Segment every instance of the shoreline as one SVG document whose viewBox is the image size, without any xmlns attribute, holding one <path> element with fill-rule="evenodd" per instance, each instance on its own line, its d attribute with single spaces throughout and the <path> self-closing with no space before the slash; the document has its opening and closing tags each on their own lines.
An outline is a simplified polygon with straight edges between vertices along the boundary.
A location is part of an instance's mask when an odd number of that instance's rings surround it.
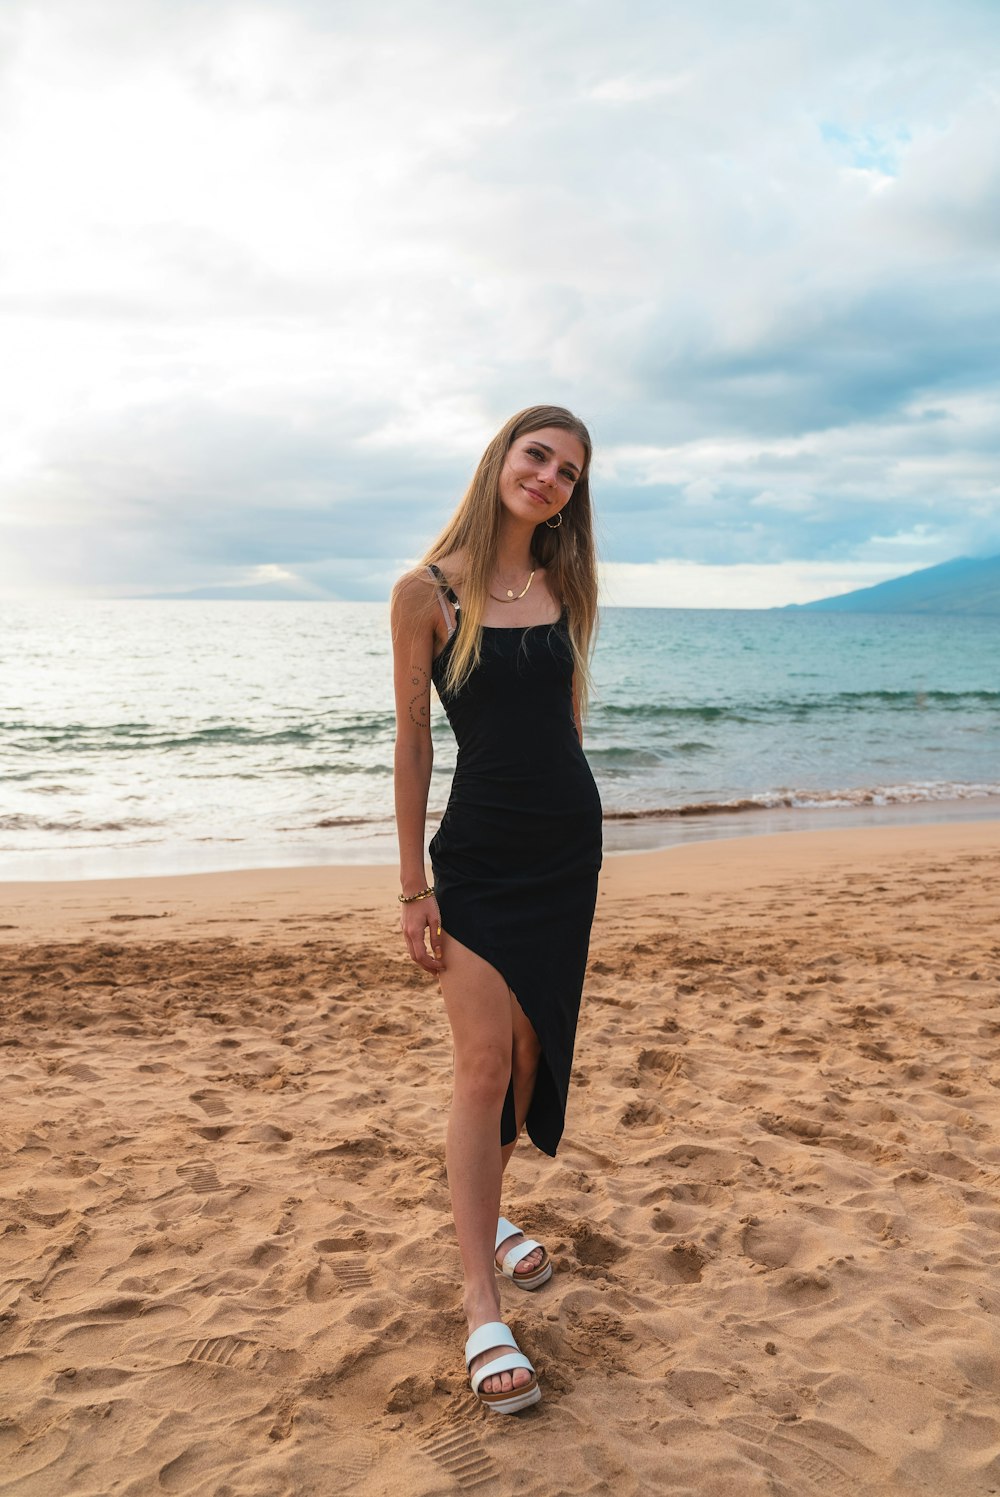
<svg viewBox="0 0 1000 1497">
<path fill-rule="evenodd" d="M 83 847 L 21 853 L 0 854 L 0 892 L 10 884 L 84 883 L 136 878 L 147 879 L 233 873 L 265 868 L 345 868 L 396 867 L 398 856 L 393 822 L 389 820 L 376 832 L 369 825 L 356 841 L 294 842 L 243 847 L 229 851 L 181 843 L 169 852 L 155 851 L 155 846 L 129 845 L 116 848 Z M 958 824 L 1000 820 L 1000 799 L 993 796 L 946 799 L 915 799 L 880 804 L 865 802 L 854 805 L 761 806 L 747 801 L 730 810 L 612 813 L 603 818 L 605 856 L 658 851 L 710 841 L 725 841 L 774 835 L 913 825 Z M 13 858 L 27 866 L 10 868 Z"/>
<path fill-rule="evenodd" d="M 166 938 L 208 925 L 244 926 L 243 935 L 295 940 L 310 922 L 333 921 L 338 939 L 366 939 L 396 928 L 397 871 L 394 864 L 311 864 L 90 879 L 0 881 L 0 944 L 16 944 L 28 939 L 83 939 L 101 929 L 105 936 Z M 595 920 L 595 939 L 600 937 L 603 921 L 620 905 L 639 898 L 652 910 L 664 908 L 665 899 L 760 889 L 762 879 L 815 877 L 859 860 L 904 862 L 932 851 L 938 856 L 1000 849 L 1000 817 L 938 822 L 826 827 L 821 830 L 759 832 L 752 836 L 693 840 L 664 848 L 605 854 Z"/>
</svg>

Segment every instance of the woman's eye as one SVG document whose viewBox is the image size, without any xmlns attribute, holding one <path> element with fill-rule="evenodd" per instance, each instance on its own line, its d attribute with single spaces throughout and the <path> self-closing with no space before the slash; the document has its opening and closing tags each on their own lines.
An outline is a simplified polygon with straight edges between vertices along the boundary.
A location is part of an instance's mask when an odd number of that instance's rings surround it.
<svg viewBox="0 0 1000 1497">
<path fill-rule="evenodd" d="M 575 474 L 567 470 L 562 470 L 561 476 L 567 481 L 574 484 L 576 480 Z"/>
<path fill-rule="evenodd" d="M 528 455 L 535 459 L 541 460 L 544 458 L 544 454 L 538 448 L 530 447 L 526 449 L 527 455 Z"/>
</svg>

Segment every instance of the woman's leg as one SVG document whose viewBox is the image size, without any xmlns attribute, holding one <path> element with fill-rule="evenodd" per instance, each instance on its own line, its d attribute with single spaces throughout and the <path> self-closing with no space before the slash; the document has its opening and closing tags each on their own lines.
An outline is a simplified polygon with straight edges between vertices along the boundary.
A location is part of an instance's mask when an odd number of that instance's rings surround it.
<svg viewBox="0 0 1000 1497">
<path fill-rule="evenodd" d="M 533 1027 L 515 997 L 511 992 L 510 997 L 512 1036 L 512 1070 L 516 1124 L 519 1137 L 523 1127 L 533 1095 L 541 1053 L 541 1047 Z M 503 1165 L 505 1169 L 516 1143 L 516 1139 L 502 1149 Z"/>
<path fill-rule="evenodd" d="M 499 1212 L 501 1176 L 500 1120 L 512 1064 L 513 1037 L 510 992 L 496 969 L 445 933 L 442 937 L 444 968 L 439 977 L 454 1041 L 455 1075 L 446 1146 L 447 1169 L 457 1236 L 465 1275 L 464 1307 L 470 1332 L 482 1324 L 500 1318 L 500 1303 L 494 1264 L 494 1243 Z M 482 1388 L 488 1392 L 508 1391 L 531 1380 L 525 1368 L 487 1379 Z M 473 1359 L 472 1372 L 505 1349 L 497 1347 Z"/>
<path fill-rule="evenodd" d="M 515 1109 L 518 1138 L 503 1146 L 501 1153 L 502 1171 L 505 1171 L 520 1136 L 533 1094 L 541 1052 L 541 1048 L 533 1027 L 512 993 L 510 997 L 513 1045 L 512 1067 Z M 543 1258 L 542 1249 L 535 1249 L 518 1262 L 517 1267 L 523 1274 L 541 1265 Z M 516 1234 L 504 1240 L 496 1251 L 496 1264 L 501 1266 L 504 1256 L 523 1238 L 523 1234 Z"/>
</svg>

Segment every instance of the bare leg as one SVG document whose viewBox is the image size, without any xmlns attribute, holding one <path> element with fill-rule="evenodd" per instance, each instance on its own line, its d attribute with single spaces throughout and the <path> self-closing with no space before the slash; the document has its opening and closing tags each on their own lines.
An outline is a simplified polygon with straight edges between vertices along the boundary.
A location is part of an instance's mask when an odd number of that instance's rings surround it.
<svg viewBox="0 0 1000 1497">
<path fill-rule="evenodd" d="M 502 1166 L 499 1136 L 503 1101 L 511 1075 L 513 1044 L 512 1014 L 508 988 L 495 969 L 456 940 L 442 934 L 444 968 L 439 978 L 453 1036 L 455 1055 L 454 1089 L 446 1142 L 447 1171 L 465 1282 L 463 1302 L 470 1332 L 487 1322 L 500 1319 L 500 1305 L 493 1254 L 499 1208 Z M 482 1387 L 488 1392 L 509 1391 L 531 1381 L 526 1369 L 516 1369 L 487 1379 Z M 494 1348 L 473 1359 L 472 1372 L 505 1349 Z"/>
<path fill-rule="evenodd" d="M 535 1031 L 514 995 L 509 993 L 511 1014 L 513 1054 L 512 1059 L 512 1070 L 517 1131 L 520 1137 L 533 1095 L 541 1053 L 541 1048 Z M 505 1169 L 516 1145 L 517 1139 L 502 1148 L 503 1165 Z"/>
<path fill-rule="evenodd" d="M 513 994 L 510 999 L 513 1035 L 513 1075 L 515 1114 L 519 1139 L 534 1090 L 541 1050 L 537 1035 Z M 535 1249 L 517 1264 L 519 1271 L 526 1273 L 543 1262 L 542 1249 Z M 523 1234 L 515 1234 L 504 1240 L 496 1251 L 496 1264 L 501 1267 L 505 1255 L 523 1238 Z M 502 1170 L 505 1171 L 517 1143 L 517 1139 L 501 1148 Z"/>
</svg>

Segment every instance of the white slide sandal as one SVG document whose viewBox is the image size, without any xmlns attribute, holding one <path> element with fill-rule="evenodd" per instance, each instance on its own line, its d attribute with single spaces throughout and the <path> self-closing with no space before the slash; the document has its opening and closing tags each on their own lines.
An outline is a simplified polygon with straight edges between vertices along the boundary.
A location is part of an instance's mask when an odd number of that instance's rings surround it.
<svg viewBox="0 0 1000 1497">
<path fill-rule="evenodd" d="M 496 1271 L 507 1277 L 519 1287 L 529 1290 L 537 1289 L 551 1278 L 553 1270 L 551 1261 L 544 1246 L 533 1239 L 527 1238 L 514 1246 L 505 1256 L 502 1267 L 498 1266 Z M 498 1223 L 495 1245 L 495 1251 L 508 1238 L 520 1234 L 522 1229 L 501 1216 Z M 523 1273 L 515 1272 L 515 1265 L 536 1249 L 542 1249 L 543 1262 L 536 1267 Z"/>
<path fill-rule="evenodd" d="M 487 1407 L 498 1413 L 515 1413 L 540 1401 L 541 1392 L 533 1366 L 519 1348 L 509 1328 L 501 1322 L 488 1322 L 474 1330 L 466 1342 L 465 1351 L 467 1369 L 477 1355 L 494 1347 L 509 1346 L 513 1350 L 500 1354 L 471 1375 L 471 1387 L 478 1399 Z M 481 1384 L 488 1378 L 522 1367 L 531 1373 L 531 1381 L 524 1385 L 504 1392 L 493 1393 L 481 1391 Z"/>
</svg>

